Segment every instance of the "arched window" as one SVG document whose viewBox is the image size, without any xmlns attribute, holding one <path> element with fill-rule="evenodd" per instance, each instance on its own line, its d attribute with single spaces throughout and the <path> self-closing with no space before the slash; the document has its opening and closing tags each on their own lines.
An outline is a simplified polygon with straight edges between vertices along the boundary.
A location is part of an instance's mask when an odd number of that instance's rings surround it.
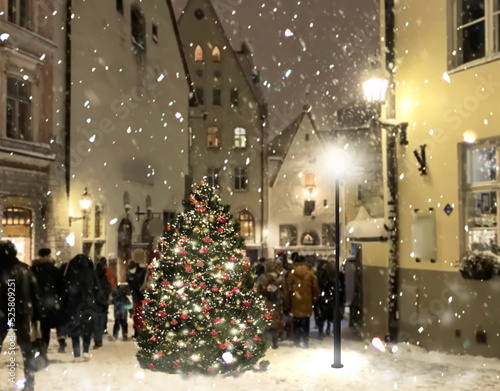
<svg viewBox="0 0 500 391">
<path fill-rule="evenodd" d="M 135 4 L 131 6 L 131 31 L 132 47 L 135 54 L 140 55 L 144 54 L 146 50 L 146 23 L 144 15 L 142 11 L 139 6 Z"/>
<path fill-rule="evenodd" d="M 255 241 L 255 229 L 254 218 L 252 214 L 247 210 L 243 210 L 238 215 L 238 221 L 240 225 L 240 236 L 249 241 Z"/>
<path fill-rule="evenodd" d="M 247 144 L 247 142 L 246 129 L 239 127 L 238 127 L 234 129 L 234 147 L 237 148 L 246 148 Z"/>
<path fill-rule="evenodd" d="M 220 50 L 218 46 L 215 46 L 212 51 L 212 58 L 213 62 L 220 62 L 221 60 L 221 54 Z"/>
<path fill-rule="evenodd" d="M 200 62 L 204 61 L 203 60 L 203 50 L 201 46 L 199 45 L 198 44 L 195 48 L 194 55 L 195 61 Z"/>
</svg>

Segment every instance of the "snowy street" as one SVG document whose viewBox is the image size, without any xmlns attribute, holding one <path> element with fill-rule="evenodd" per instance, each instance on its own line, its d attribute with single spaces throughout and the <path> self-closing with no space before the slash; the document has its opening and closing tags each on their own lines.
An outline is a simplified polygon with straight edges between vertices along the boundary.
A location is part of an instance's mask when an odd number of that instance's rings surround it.
<svg viewBox="0 0 500 391">
<path fill-rule="evenodd" d="M 383 353 L 375 349 L 369 344 L 351 339 L 346 331 L 343 339 L 342 354 L 343 369 L 330 369 L 333 357 L 332 336 L 321 341 L 316 340 L 316 331 L 311 330 L 311 346 L 308 350 L 294 348 L 291 341 L 280 342 L 279 350 L 268 350 L 266 357 L 271 362 L 268 373 L 245 373 L 238 378 L 207 377 L 195 376 L 190 378 L 141 370 L 135 357 L 135 342 L 105 341 L 103 349 L 91 350 L 92 357 L 89 362 L 74 363 L 69 349 L 65 354 L 57 354 L 57 342 L 52 338 L 49 352 L 51 363 L 47 369 L 36 374 L 36 390 L 64 391 L 68 390 L 83 391 L 126 391 L 167 389 L 172 390 L 199 391 L 211 390 L 226 391 L 232 390 L 251 391 L 259 390 L 288 391 L 391 390 L 454 390 L 497 390 L 500 376 L 500 360 L 467 356 L 455 356 L 438 353 L 427 353 L 417 347 L 400 345 L 397 354 Z M 17 388 L 6 386 L 6 371 L 2 369 L 0 390 L 13 390 Z M 6 356 L 2 353 L 1 367 L 6 369 Z"/>
</svg>

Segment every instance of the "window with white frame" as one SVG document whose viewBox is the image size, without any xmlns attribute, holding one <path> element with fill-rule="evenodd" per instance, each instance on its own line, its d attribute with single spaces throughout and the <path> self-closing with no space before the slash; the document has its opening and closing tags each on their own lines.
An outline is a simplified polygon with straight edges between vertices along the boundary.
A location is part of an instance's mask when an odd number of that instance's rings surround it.
<svg viewBox="0 0 500 391">
<path fill-rule="evenodd" d="M 453 22 L 451 31 L 453 39 L 452 58 L 453 66 L 459 66 L 477 60 L 490 57 L 500 50 L 500 0 L 450 0 L 452 5 L 452 18 Z"/>
<path fill-rule="evenodd" d="M 32 140 L 31 127 L 32 116 L 31 109 L 31 86 L 29 82 L 21 78 L 14 76 L 7 76 L 7 96 L 6 119 L 6 134 L 8 138 L 31 141 Z"/>
<path fill-rule="evenodd" d="M 465 173 L 464 178 L 464 208 L 466 239 L 466 250 L 488 250 L 497 252 L 498 246 L 498 213 L 497 202 L 500 189 L 497 172 L 500 140 L 497 144 L 491 143 L 482 143 L 464 146 Z"/>
<path fill-rule="evenodd" d="M 238 214 L 238 220 L 240 227 L 240 236 L 246 240 L 251 242 L 255 241 L 255 230 L 254 217 L 248 210 L 244 210 Z"/>
<path fill-rule="evenodd" d="M 234 147 L 237 148 L 246 148 L 247 144 L 247 142 L 246 129 L 239 127 L 238 127 L 234 129 Z"/>
<path fill-rule="evenodd" d="M 246 168 L 238 167 L 234 169 L 234 189 L 237 190 L 246 190 L 248 181 L 247 176 L 247 172 Z"/>
<path fill-rule="evenodd" d="M 287 224 L 282 224 L 284 225 L 279 225 L 279 236 L 280 246 L 296 246 L 298 241 L 298 236 L 297 225 Z"/>
<path fill-rule="evenodd" d="M 8 21 L 16 24 L 24 28 L 31 28 L 31 15 L 30 4 L 31 0 L 8 0 Z"/>
<path fill-rule="evenodd" d="M 220 169 L 216 168 L 209 168 L 207 169 L 206 180 L 207 184 L 215 188 L 219 188 L 220 186 Z"/>
<path fill-rule="evenodd" d="M 218 128 L 213 126 L 207 128 L 207 144 L 208 148 L 219 148 L 220 146 L 220 133 Z"/>
</svg>

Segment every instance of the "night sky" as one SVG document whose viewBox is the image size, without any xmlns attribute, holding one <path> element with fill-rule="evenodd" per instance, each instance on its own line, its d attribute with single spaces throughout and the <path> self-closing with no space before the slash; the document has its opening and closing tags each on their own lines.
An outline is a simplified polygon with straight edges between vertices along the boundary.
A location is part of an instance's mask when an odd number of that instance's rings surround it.
<svg viewBox="0 0 500 391">
<path fill-rule="evenodd" d="M 361 87 L 357 85 L 363 79 L 365 70 L 369 68 L 370 59 L 377 54 L 379 47 L 379 25 L 378 0 L 268 0 L 213 0 L 212 3 L 217 10 L 233 46 L 239 48 L 245 38 L 253 47 L 255 64 L 261 71 L 261 80 L 270 82 L 271 88 L 267 89 L 270 117 L 268 123 L 270 132 L 277 133 L 288 125 L 300 112 L 304 104 L 312 105 L 319 129 L 327 129 L 332 123 L 332 116 L 334 111 L 361 96 Z M 179 13 L 188 0 L 173 0 L 174 5 Z M 293 36 L 286 37 L 286 29 L 293 31 Z"/>
</svg>

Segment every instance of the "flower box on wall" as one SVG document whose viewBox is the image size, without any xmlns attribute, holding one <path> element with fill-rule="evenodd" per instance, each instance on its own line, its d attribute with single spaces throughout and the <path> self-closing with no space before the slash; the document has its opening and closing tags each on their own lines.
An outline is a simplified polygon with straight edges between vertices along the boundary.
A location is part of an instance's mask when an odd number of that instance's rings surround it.
<svg viewBox="0 0 500 391">
<path fill-rule="evenodd" d="M 459 270 L 461 274 L 464 279 L 479 280 L 488 280 L 492 278 L 493 274 L 493 267 L 490 268 L 482 270 L 466 269 Z"/>
<path fill-rule="evenodd" d="M 474 251 L 467 254 L 459 261 L 457 265 L 461 274 L 464 279 L 479 280 L 487 280 L 491 279 L 495 271 L 498 269 L 499 261 L 498 257 L 494 254 L 488 251 Z"/>
</svg>

